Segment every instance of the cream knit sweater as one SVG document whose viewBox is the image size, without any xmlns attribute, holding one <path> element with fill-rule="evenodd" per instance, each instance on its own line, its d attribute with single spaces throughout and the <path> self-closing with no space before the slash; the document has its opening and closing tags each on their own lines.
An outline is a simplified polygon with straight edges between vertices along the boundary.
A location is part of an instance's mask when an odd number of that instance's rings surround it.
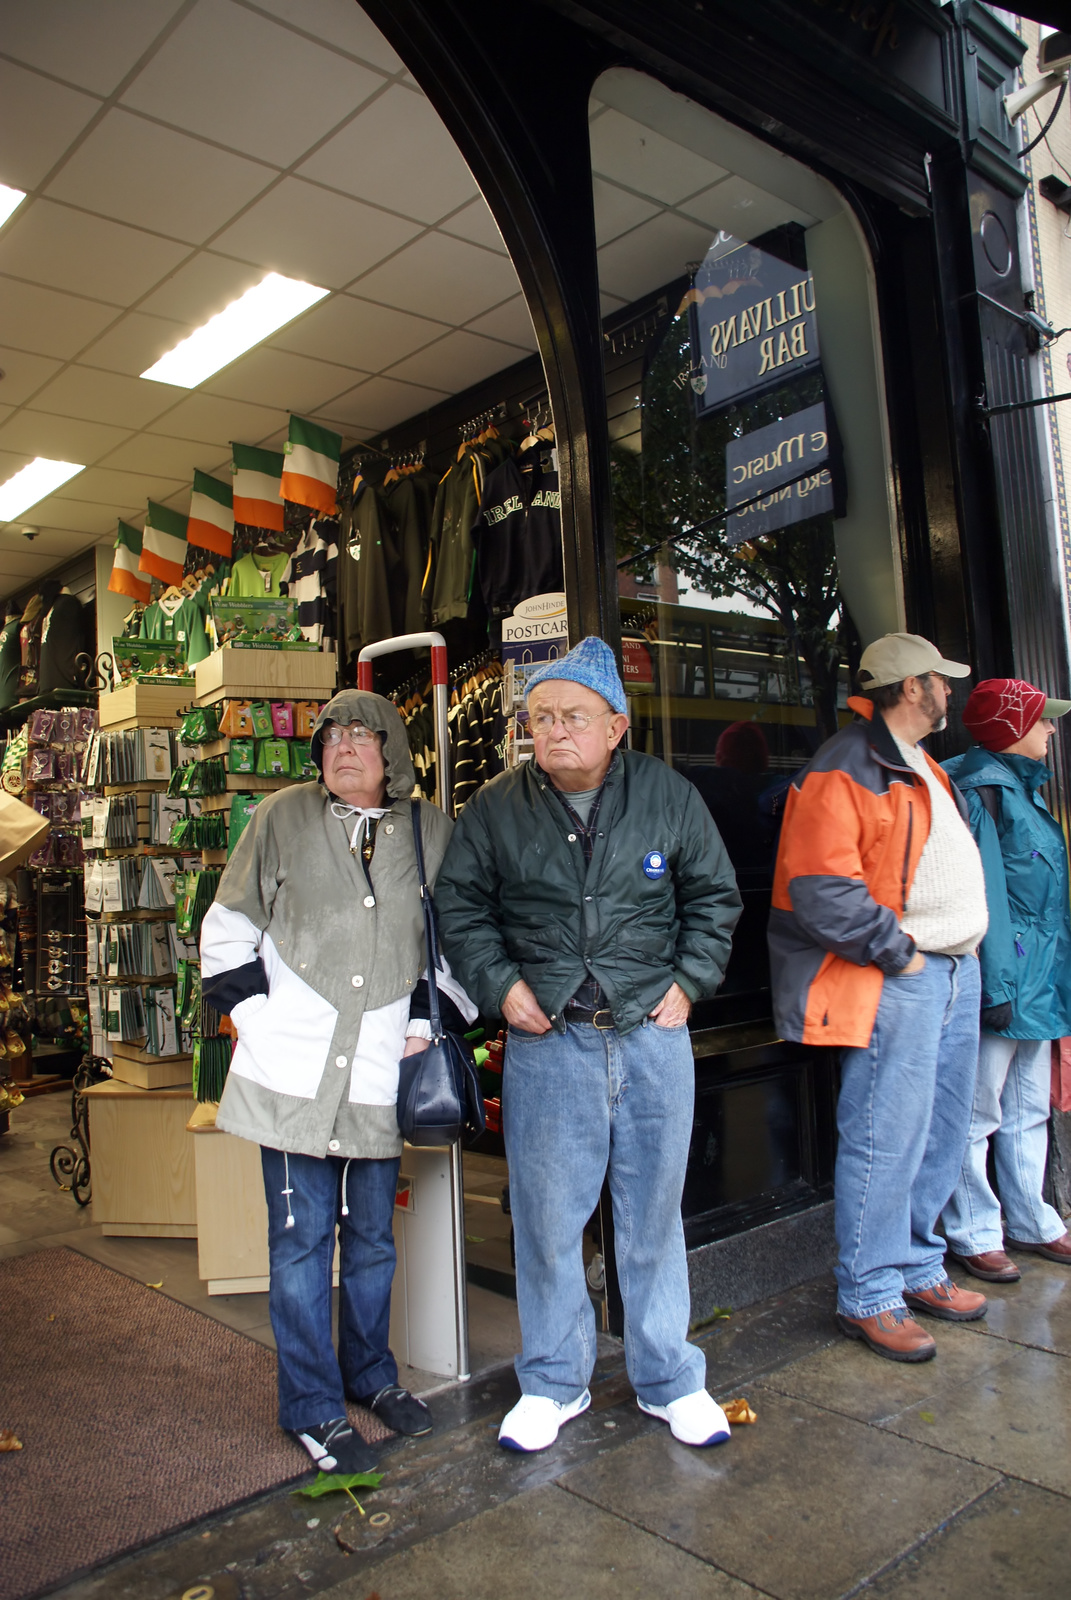
<svg viewBox="0 0 1071 1600">
<path fill-rule="evenodd" d="M 983 867 L 978 848 L 955 803 L 931 769 L 920 746 L 908 744 L 894 735 L 896 745 L 905 761 L 927 784 L 931 802 L 931 828 L 916 870 L 901 927 L 923 952 L 960 956 L 975 951 L 989 926 Z"/>
</svg>

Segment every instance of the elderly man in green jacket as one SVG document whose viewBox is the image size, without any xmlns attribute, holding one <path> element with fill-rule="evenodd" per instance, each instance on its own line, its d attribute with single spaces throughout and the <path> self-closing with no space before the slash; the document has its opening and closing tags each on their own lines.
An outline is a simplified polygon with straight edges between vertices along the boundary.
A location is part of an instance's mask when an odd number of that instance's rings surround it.
<svg viewBox="0 0 1071 1600">
<path fill-rule="evenodd" d="M 667 1422 L 677 1440 L 707 1446 L 729 1437 L 725 1415 L 706 1391 L 704 1354 L 687 1341 L 690 1301 L 680 1206 L 693 1118 L 694 1072 L 687 1022 L 692 1003 L 715 993 L 724 973 L 741 902 L 725 848 L 696 790 L 663 762 L 619 747 L 628 727 L 627 703 L 612 652 L 593 636 L 531 676 L 526 697 L 536 759 L 491 781 L 464 807 L 435 886 L 443 943 L 453 969 L 483 1013 L 509 1022 L 503 1085 L 503 1124 L 509 1168 L 522 1348 L 516 1364 L 522 1396 L 500 1426 L 499 1443 L 520 1452 L 546 1449 L 563 1424 L 587 1409 L 596 1345 L 594 1315 L 585 1284 L 581 1237 L 609 1172 L 629 1374 L 642 1410 Z"/>
</svg>

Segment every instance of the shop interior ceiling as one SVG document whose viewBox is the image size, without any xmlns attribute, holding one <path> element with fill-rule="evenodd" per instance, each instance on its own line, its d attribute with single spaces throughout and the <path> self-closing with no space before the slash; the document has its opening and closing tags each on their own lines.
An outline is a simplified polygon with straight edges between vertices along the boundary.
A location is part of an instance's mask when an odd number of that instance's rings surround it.
<svg viewBox="0 0 1071 1600">
<path fill-rule="evenodd" d="M 0 181 L 28 193 L 0 235 L 0 482 L 38 455 L 86 464 L 86 470 L 0 532 L 0 596 L 15 592 L 91 545 L 112 541 L 117 517 L 141 525 L 148 496 L 185 512 L 194 468 L 228 477 L 231 440 L 281 448 L 292 410 L 341 432 L 345 448 L 410 419 L 534 352 L 535 338 L 514 270 L 487 206 L 442 123 L 385 39 L 352 0 L 30 0 L 4 0 L 0 55 Z M 601 78 L 592 108 L 592 148 L 604 311 L 612 314 L 702 258 L 717 228 L 752 236 L 779 222 L 831 215 L 828 186 L 687 102 L 629 71 Z M 141 372 L 270 269 L 329 288 L 330 297 L 191 392 L 140 378 Z"/>
</svg>

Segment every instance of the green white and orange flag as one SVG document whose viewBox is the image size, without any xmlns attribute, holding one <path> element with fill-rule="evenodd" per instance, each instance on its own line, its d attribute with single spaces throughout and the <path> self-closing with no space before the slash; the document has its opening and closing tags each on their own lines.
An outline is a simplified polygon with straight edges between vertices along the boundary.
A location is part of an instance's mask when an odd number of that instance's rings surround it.
<svg viewBox="0 0 1071 1600">
<path fill-rule="evenodd" d="M 171 509 L 160 505 L 150 500 L 144 527 L 139 572 L 158 578 L 166 584 L 181 584 L 187 549 L 187 517 Z"/>
<path fill-rule="evenodd" d="M 282 453 L 234 443 L 232 469 L 234 477 L 233 490 L 233 522 L 270 531 L 282 532 L 284 528 L 284 509 L 281 486 L 285 458 Z"/>
<path fill-rule="evenodd" d="M 230 486 L 195 468 L 186 541 L 191 545 L 230 559 L 233 549 L 233 492 Z"/>
<path fill-rule="evenodd" d="M 285 459 L 282 478 L 282 495 L 284 499 L 329 514 L 337 510 L 337 488 L 342 436 L 300 417 L 291 415 L 288 441 L 284 449 Z"/>
<path fill-rule="evenodd" d="M 139 561 L 142 550 L 142 534 L 137 528 L 120 520 L 118 524 L 118 534 L 114 547 L 113 566 L 108 585 L 109 591 L 123 595 L 142 603 L 148 603 L 151 593 L 150 581 L 139 573 Z"/>
</svg>

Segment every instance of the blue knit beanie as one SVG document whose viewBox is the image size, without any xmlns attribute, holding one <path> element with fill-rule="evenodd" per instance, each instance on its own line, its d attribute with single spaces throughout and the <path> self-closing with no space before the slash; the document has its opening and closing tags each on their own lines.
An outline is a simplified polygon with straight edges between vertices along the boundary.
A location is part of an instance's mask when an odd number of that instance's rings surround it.
<svg viewBox="0 0 1071 1600">
<path fill-rule="evenodd" d="M 627 714 L 626 694 L 619 675 L 613 653 L 602 639 L 588 635 L 562 658 L 550 661 L 539 667 L 527 681 L 526 697 L 535 686 L 550 680 L 563 680 L 575 682 L 591 689 L 603 697 L 615 713 Z"/>
</svg>

